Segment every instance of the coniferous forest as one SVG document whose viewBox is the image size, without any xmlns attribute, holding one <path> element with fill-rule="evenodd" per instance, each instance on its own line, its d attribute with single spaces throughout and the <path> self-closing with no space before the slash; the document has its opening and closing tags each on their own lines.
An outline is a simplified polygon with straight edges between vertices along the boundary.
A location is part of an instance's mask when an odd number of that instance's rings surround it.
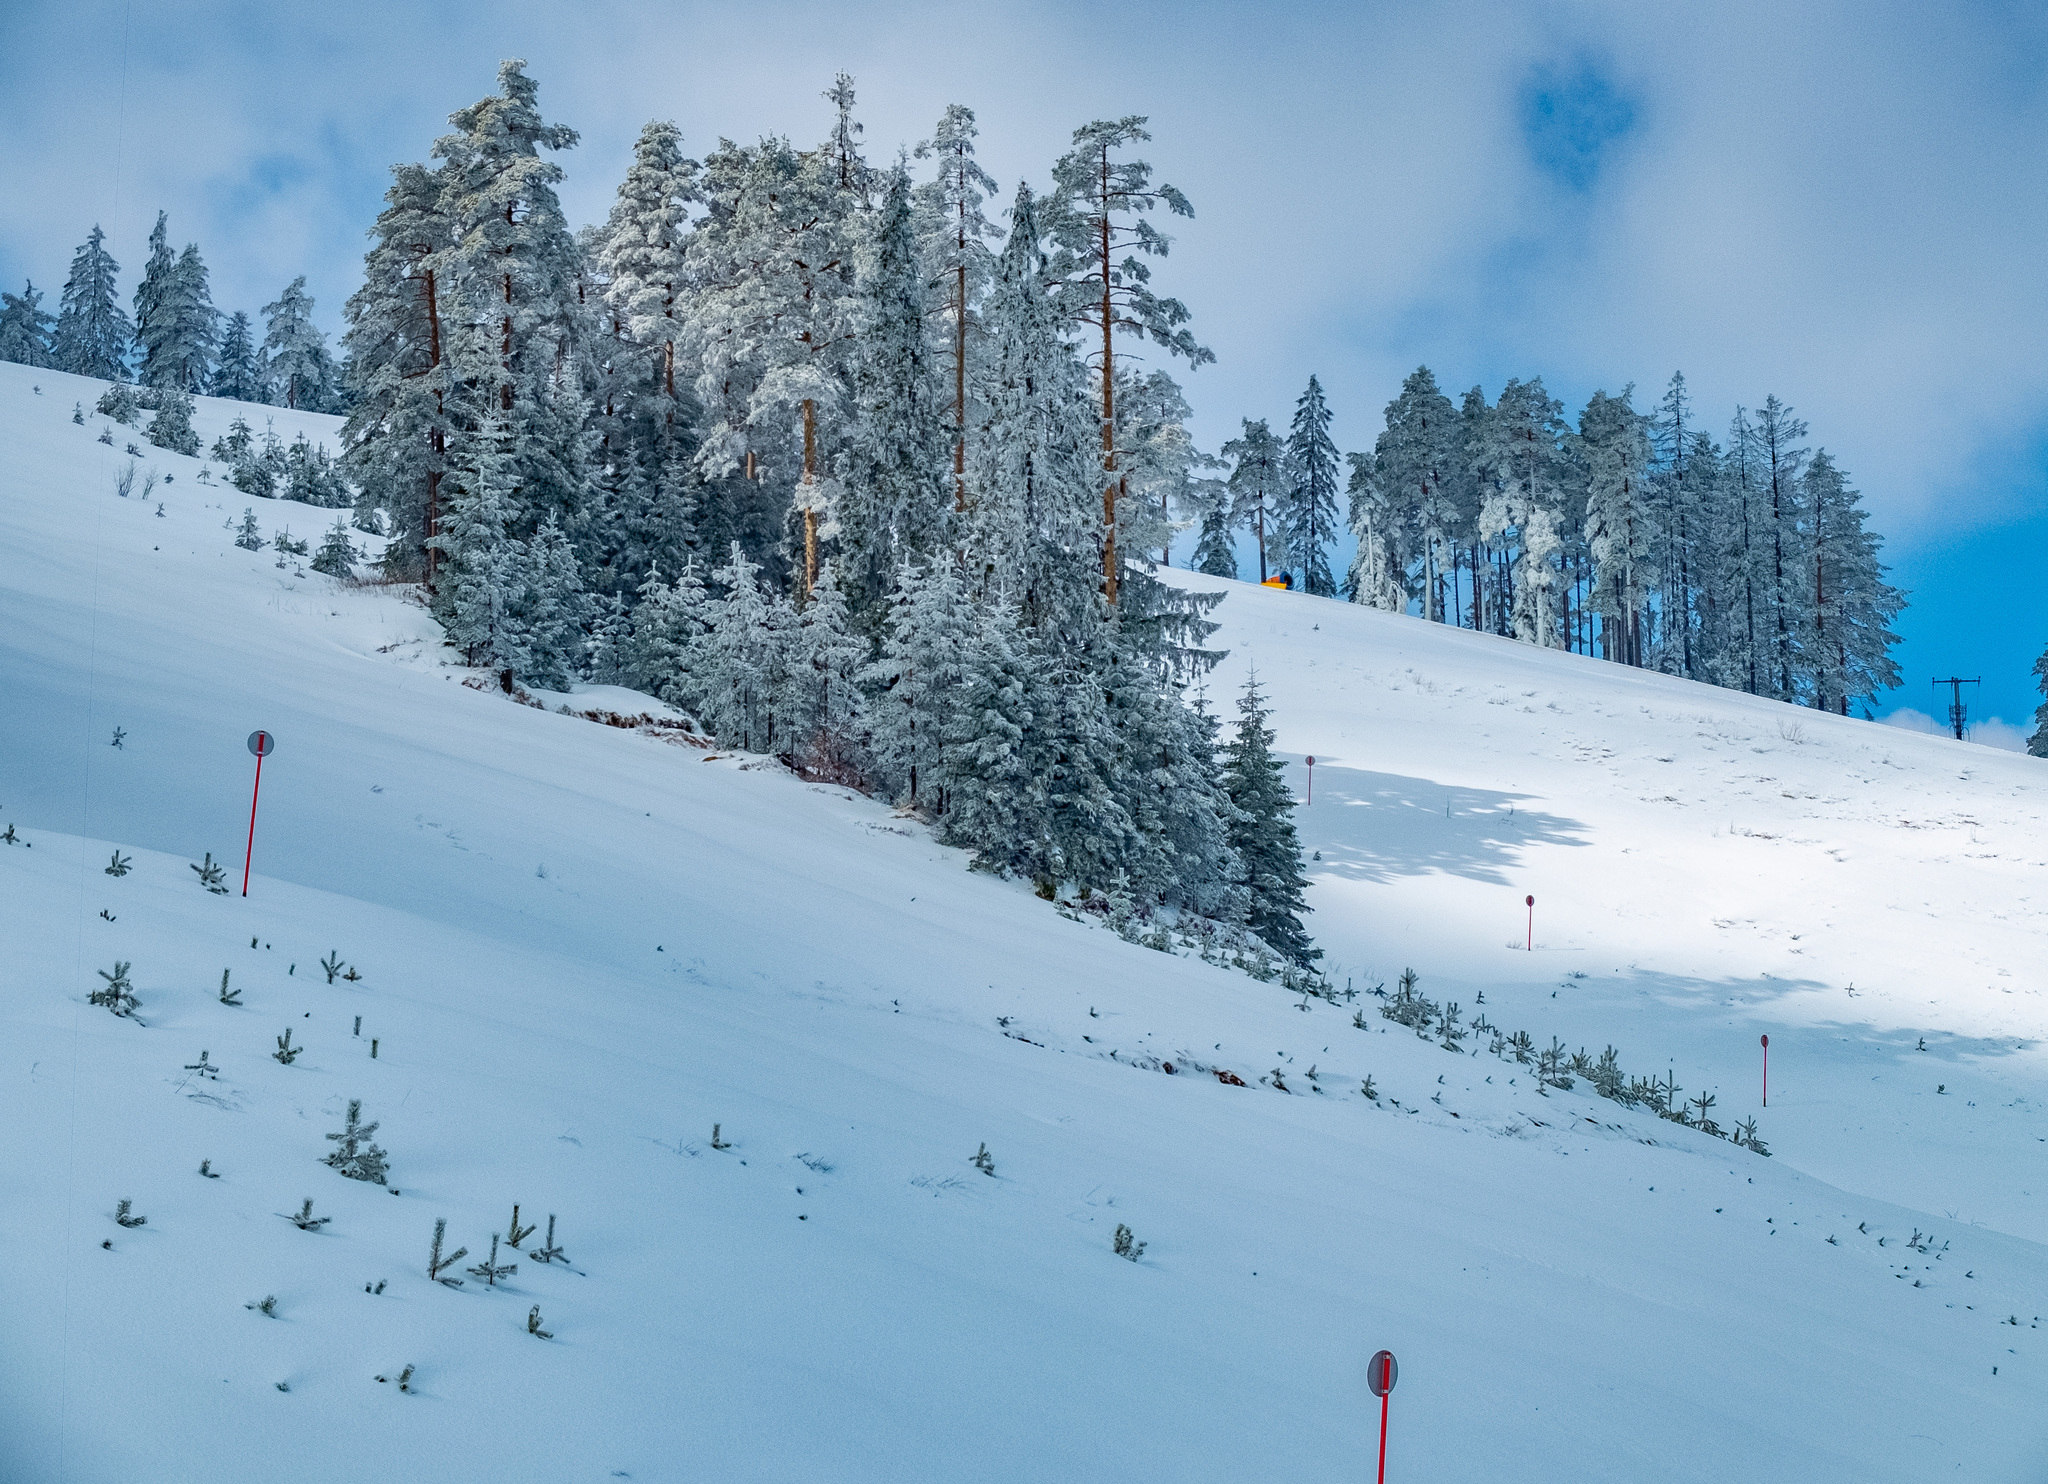
<svg viewBox="0 0 2048 1484">
<path fill-rule="evenodd" d="M 523 62 L 505 63 L 496 93 L 456 112 L 424 162 L 396 165 L 336 360 L 317 327 L 302 277 L 252 319 L 215 310 L 197 246 L 174 253 L 160 215 L 130 321 L 100 229 L 78 250 L 54 317 L 32 285 L 0 308 L 0 357 L 140 385 L 159 410 L 199 391 L 347 415 L 339 473 L 305 450 L 258 449 L 246 424 L 216 450 L 243 489 L 306 491 L 387 535 L 386 576 L 419 584 L 452 643 L 509 689 L 594 680 L 632 685 L 688 711 L 725 745 L 780 755 L 800 772 L 893 796 L 996 872 L 1138 900 L 1251 930 L 1287 960 L 1311 962 L 1288 800 L 1267 763 L 1264 707 L 1249 693 L 1228 736 L 1201 689 L 1212 598 L 1158 580 L 1160 563 L 1235 578 L 1242 549 L 1304 591 L 1843 713 L 1896 682 L 1890 625 L 1901 607 L 1850 479 L 1776 396 L 1736 413 L 1718 442 L 1677 374 L 1653 407 L 1597 391 L 1574 423 L 1537 378 L 1452 400 L 1424 367 L 1405 380 L 1371 451 L 1340 454 L 1324 389 L 1312 376 L 1284 429 L 1250 417 L 1213 458 L 1194 447 L 1185 392 L 1165 366 L 1213 361 L 1171 289 L 1167 224 L 1195 209 L 1144 162 L 1144 118 L 1086 123 L 1040 185 L 1004 192 L 977 162 L 974 112 L 952 105 L 906 159 L 879 165 L 864 154 L 851 78 L 836 79 L 827 139 L 719 140 L 698 160 L 671 123 L 646 125 L 606 222 L 574 231 L 555 194 L 576 131 L 546 117 Z"/>
</svg>

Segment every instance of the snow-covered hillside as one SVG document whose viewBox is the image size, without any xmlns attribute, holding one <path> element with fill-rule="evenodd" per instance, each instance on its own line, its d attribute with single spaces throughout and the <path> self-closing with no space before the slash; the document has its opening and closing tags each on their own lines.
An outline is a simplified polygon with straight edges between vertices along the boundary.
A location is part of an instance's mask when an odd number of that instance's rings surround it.
<svg viewBox="0 0 2048 1484">
<path fill-rule="evenodd" d="M 148 504 L 113 492 L 122 457 L 68 417 L 98 386 L 0 365 L 0 831 L 0 1104 L 8 1144 L 0 1477 L 18 1479 L 1226 1480 L 1358 1476 L 1376 1441 L 1362 1361 L 1383 1344 L 1399 1353 L 1389 1478 L 2032 1480 L 2048 1460 L 2042 1299 L 2048 1272 L 2034 764 L 1290 595 L 1230 588 L 1219 692 L 1253 662 L 1277 701 L 1281 745 L 1319 759 L 1303 842 L 1317 852 L 1314 929 L 1356 989 L 1415 967 L 1426 992 L 1520 1028 L 1719 1092 L 1718 1119 L 1758 1115 L 1770 1160 L 1585 1093 L 1537 1090 L 1521 1065 L 1442 1049 L 1382 1019 L 1131 945 L 984 875 L 879 804 L 654 732 L 595 724 L 466 686 L 403 589 L 346 586 L 231 545 L 230 517 L 315 535 L 329 516 L 199 485 L 199 461 L 148 451 L 164 475 Z M 518 1205 L 571 1259 L 444 1289 L 423 1271 L 436 1219 L 475 1265 Z M 249 897 L 204 892 L 189 862 L 241 863 L 255 727 L 272 729 Z M 388 1188 L 344 1179 L 320 1163 L 354 1098 L 391 1156 Z M 86 1003 L 118 961 L 132 964 L 136 1020 Z M 1773 1033 L 1771 1108 L 1754 1108 L 1756 1036 Z M 202 400 L 196 424 L 209 444 L 235 409 Z M 309 1233 L 285 1220 L 308 1196 L 331 1223 Z M 1148 1245 L 1134 1264 L 1110 1251 L 1119 1223 Z M 1527 892 L 1538 896 L 1534 954 L 1519 950 Z"/>
</svg>

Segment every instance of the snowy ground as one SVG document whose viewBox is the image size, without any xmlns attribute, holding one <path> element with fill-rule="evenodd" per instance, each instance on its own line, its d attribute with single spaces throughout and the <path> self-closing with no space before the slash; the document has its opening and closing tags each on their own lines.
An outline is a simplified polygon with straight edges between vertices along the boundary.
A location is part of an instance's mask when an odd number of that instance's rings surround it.
<svg viewBox="0 0 2048 1484">
<path fill-rule="evenodd" d="M 1359 987 L 1415 966 L 1426 990 L 1525 1029 L 1717 1091 L 1722 1122 L 1757 1112 L 1772 1160 L 1576 1092 L 1539 1094 L 1522 1068 L 1440 1049 L 1389 1023 L 1126 944 L 982 875 L 882 806 L 653 729 L 601 725 L 466 687 L 401 589 L 343 586 L 229 544 L 241 509 L 315 537 L 329 516 L 199 486 L 197 461 L 149 452 L 172 481 L 145 503 L 113 494 L 121 456 L 68 417 L 98 386 L 0 365 L 0 820 L 24 843 L 0 849 L 0 1126 L 8 1131 L 0 1478 L 23 1479 L 1225 1480 L 1361 1476 L 1375 1440 L 1362 1359 L 1384 1344 L 1401 1355 L 1389 1478 L 2035 1480 L 2048 1462 L 2042 1293 L 2048 1286 L 2037 764 L 1289 595 L 1231 587 L 1217 697 L 1254 661 L 1278 702 L 1282 746 L 1319 758 L 1303 839 L 1318 852 L 1315 931 Z M 516 1203 L 556 1231 L 573 1265 L 520 1264 L 500 1290 L 439 1288 L 422 1271 L 435 1218 L 475 1264 Z M 254 727 L 272 729 L 250 897 L 208 895 L 187 865 L 206 852 L 240 870 Z M 393 1190 L 347 1181 L 318 1163 L 350 1097 L 381 1123 Z M 116 960 L 132 961 L 140 1025 L 85 1004 Z M 1756 1036 L 1772 1033 L 1772 1105 L 1755 1109 Z M 309 1195 L 332 1222 L 313 1235 L 279 1219 Z M 1135 1265 L 1109 1252 L 1120 1221 L 1149 1246 Z M 1524 893 L 1539 897 L 1535 954 L 1520 945 Z M 202 401 L 208 443 L 234 409 Z M 330 949 L 362 977 L 325 982 Z M 616 691 L 569 704 L 623 712 Z"/>
</svg>

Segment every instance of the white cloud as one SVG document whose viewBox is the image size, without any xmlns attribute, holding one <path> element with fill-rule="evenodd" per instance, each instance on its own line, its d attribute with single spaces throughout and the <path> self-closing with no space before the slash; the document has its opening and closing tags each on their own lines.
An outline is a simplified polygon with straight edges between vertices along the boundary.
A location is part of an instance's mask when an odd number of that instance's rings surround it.
<svg viewBox="0 0 2048 1484">
<path fill-rule="evenodd" d="M 2033 727 L 2010 724 L 1998 716 L 1966 722 L 1966 742 L 2005 751 L 2025 752 Z M 1908 731 L 1933 735 L 1949 735 L 1949 728 L 1946 722 L 1912 708 L 1901 708 L 1881 718 L 1882 723 Z"/>
</svg>

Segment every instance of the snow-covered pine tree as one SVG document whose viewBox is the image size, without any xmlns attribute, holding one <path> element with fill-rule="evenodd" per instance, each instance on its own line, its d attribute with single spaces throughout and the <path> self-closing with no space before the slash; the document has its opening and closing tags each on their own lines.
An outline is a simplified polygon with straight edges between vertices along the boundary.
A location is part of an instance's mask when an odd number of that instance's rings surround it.
<svg viewBox="0 0 2048 1484">
<path fill-rule="evenodd" d="M 425 580 L 430 593 L 435 589 L 439 549 L 431 545 L 441 515 L 454 382 L 448 314 L 445 281 L 441 255 L 452 245 L 452 229 L 441 203 L 441 176 L 419 164 L 393 166 L 393 182 L 372 231 L 374 242 L 365 258 L 365 283 L 347 300 L 344 342 L 353 404 L 343 431 L 343 466 L 371 505 L 389 513 L 392 529 L 382 562 L 391 576 Z M 222 348 L 221 376 L 227 375 L 236 324 L 247 321 L 237 314 Z M 249 376 L 261 380 L 252 350 Z"/>
<path fill-rule="evenodd" d="M 913 196 L 917 252 L 928 296 L 943 307 L 927 319 L 944 348 L 941 358 L 948 373 L 955 512 L 966 511 L 966 451 L 970 413 L 970 340 L 978 329 L 975 312 L 994 275 L 994 255 L 988 244 L 1003 234 L 983 213 L 984 201 L 997 190 L 997 184 L 975 159 L 978 130 L 973 109 L 952 103 L 935 126 L 933 137 L 917 146 L 916 158 L 937 160 L 935 178 L 916 187 Z"/>
<path fill-rule="evenodd" d="M 832 95 L 843 116 L 833 141 L 805 154 L 772 137 L 751 148 L 724 143 L 704 161 L 709 214 L 692 241 L 689 260 L 700 289 L 693 299 L 690 331 L 706 425 L 696 461 L 704 477 L 720 486 L 707 524 L 720 540 L 739 539 L 763 561 L 774 555 L 762 537 L 775 530 L 801 587 L 812 581 L 822 527 L 832 521 L 837 467 L 851 419 L 844 373 L 855 333 L 855 216 L 866 208 L 867 167 L 841 156 L 851 145 L 848 90 L 836 87 Z"/>
<path fill-rule="evenodd" d="M 1057 304 L 1068 323 L 1100 333 L 1101 357 L 1095 368 L 1100 407 L 1102 518 L 1099 536 L 1104 597 L 1114 606 L 1123 574 L 1117 542 L 1117 503 L 1127 492 L 1117 461 L 1115 396 L 1117 383 L 1114 331 L 1119 328 L 1138 333 L 1197 367 L 1215 358 L 1185 327 L 1190 314 L 1180 300 L 1160 297 L 1152 290 L 1146 257 L 1165 257 L 1172 241 L 1153 226 L 1146 214 L 1158 207 L 1191 219 L 1194 211 L 1184 194 L 1170 184 L 1153 184 L 1149 163 L 1117 157 L 1133 144 L 1150 140 L 1142 115 L 1090 123 L 1074 131 L 1071 150 L 1053 165 L 1054 190 L 1045 203 L 1043 222 L 1057 248 L 1049 272 L 1059 286 Z"/>
<path fill-rule="evenodd" d="M 640 589 L 632 615 L 631 635 L 626 644 L 622 664 L 627 684 L 648 691 L 672 705 L 694 712 L 699 708 L 706 680 L 706 655 L 701 644 L 715 616 L 711 598 L 691 556 L 673 581 L 664 581 L 658 569 L 652 570 Z"/>
<path fill-rule="evenodd" d="M 2037 686 L 2043 696 L 2043 703 L 2034 713 L 2035 729 L 2029 738 L 2027 750 L 2029 755 L 2040 758 L 2048 758 L 2048 650 L 2044 650 L 2042 656 L 2036 660 L 2032 672 L 2036 678 Z"/>
<path fill-rule="evenodd" d="M 1824 449 L 1815 454 L 1802 475 L 1802 505 L 1808 517 L 1812 591 L 1805 604 L 1809 615 L 1804 645 L 1806 701 L 1815 708 L 1847 716 L 1851 699 L 1864 699 L 1899 683 L 1899 670 L 1889 651 L 1899 641 L 1889 627 L 1904 604 L 1905 595 L 1885 582 L 1877 537 L 1867 530 L 1859 494 Z"/>
<path fill-rule="evenodd" d="M 1206 575 L 1235 579 L 1238 573 L 1227 483 L 1217 478 L 1198 481 L 1197 487 L 1201 493 L 1197 542 L 1191 568 Z"/>
<path fill-rule="evenodd" d="M 200 441 L 191 421 L 194 409 L 192 397 L 177 385 L 167 385 L 156 393 L 157 410 L 152 420 L 148 436 L 152 445 L 169 451 L 196 457 L 200 451 Z"/>
<path fill-rule="evenodd" d="M 264 348 L 270 379 L 270 399 L 292 409 L 316 402 L 326 368 L 322 356 L 324 336 L 312 319 L 314 302 L 306 290 L 306 277 L 301 274 L 286 286 L 279 299 L 263 307 L 266 324 Z"/>
<path fill-rule="evenodd" d="M 519 675 L 530 683 L 557 690 L 567 690 L 582 668 L 586 646 L 584 629 L 592 606 L 583 588 L 578 558 L 552 510 L 539 528 L 519 546 L 512 618 L 525 659 Z"/>
<path fill-rule="evenodd" d="M 1711 468 L 1696 468 L 1692 457 L 1696 439 L 1691 420 L 1690 399 L 1682 372 L 1674 372 L 1650 425 L 1653 460 L 1649 475 L 1650 504 L 1655 528 L 1657 621 L 1652 662 L 1661 671 L 1696 679 L 1700 622 L 1698 578 L 1702 569 L 1695 543 L 1705 528 L 1707 497 L 1713 485 Z"/>
<path fill-rule="evenodd" d="M 1347 456 L 1351 470 L 1349 482 L 1349 526 L 1357 545 L 1345 580 L 1344 595 L 1352 602 L 1388 612 L 1405 613 L 1409 596 L 1399 547 L 1400 525 L 1394 505 L 1378 475 L 1378 465 L 1372 454 L 1354 453 Z"/>
<path fill-rule="evenodd" d="M 53 338 L 52 357 L 55 368 L 100 380 L 127 381 L 126 355 L 132 336 L 130 324 L 118 301 L 116 287 L 119 266 L 104 247 L 104 233 L 96 224 L 87 241 L 76 251 L 61 298 L 61 307 Z"/>
<path fill-rule="evenodd" d="M 710 626 L 701 643 L 702 668 L 697 677 L 699 717 L 705 726 L 722 744 L 749 751 L 765 752 L 777 749 L 777 700 L 786 679 L 790 631 L 797 619 L 788 601 L 759 582 L 760 569 L 734 541 L 726 564 L 713 572 L 710 578 L 724 589 L 724 596 L 710 606 Z"/>
<path fill-rule="evenodd" d="M 1762 693 L 1784 700 L 1797 700 L 1795 670 L 1802 631 L 1811 623 L 1802 596 L 1811 589 L 1801 580 L 1807 562 L 1801 478 L 1808 452 L 1800 443 L 1809 428 L 1772 394 L 1757 411 L 1753 428 L 1754 452 L 1759 464 L 1763 486 L 1760 510 L 1766 521 L 1765 541 L 1757 545 L 1756 557 L 1764 582 L 1765 650 L 1760 667 Z"/>
<path fill-rule="evenodd" d="M 1077 553 L 1094 551 L 1101 530 L 1098 427 L 1081 364 L 1062 334 L 1060 312 L 1048 294 L 1035 197 L 1021 184 L 1011 212 L 1011 227 L 981 317 L 987 348 L 977 368 L 979 424 L 970 430 L 964 577 L 970 593 L 979 597 L 995 583 L 1017 597 L 1029 626 L 1047 630 L 1068 622 L 1093 621 L 1100 573 L 1085 571 Z"/>
<path fill-rule="evenodd" d="M 1424 619 L 1458 622 L 1455 593 L 1446 594 L 1447 577 L 1454 588 L 1461 523 L 1453 491 L 1459 429 L 1457 412 L 1439 388 L 1433 373 L 1424 365 L 1405 378 L 1400 393 L 1385 409 L 1385 428 L 1375 442 L 1373 484 L 1390 527 L 1385 537 L 1395 570 L 1396 585 L 1405 588 L 1410 561 L 1420 559 L 1417 586 Z"/>
<path fill-rule="evenodd" d="M 861 728 L 864 698 L 858 678 L 869 653 L 867 643 L 849 631 L 847 605 L 837 583 L 835 564 L 827 563 L 788 631 L 781 671 L 783 677 L 774 700 L 779 750 L 802 776 L 853 784 L 864 776 L 864 750 Z"/>
<path fill-rule="evenodd" d="M 1224 784 L 1236 812 L 1230 823 L 1230 841 L 1239 861 L 1239 880 L 1247 897 L 1247 924 L 1270 948 L 1295 963 L 1308 965 L 1321 956 L 1302 925 L 1301 915 L 1309 909 L 1302 894 L 1308 882 L 1302 870 L 1300 848 L 1291 816 L 1295 804 L 1284 780 L 1284 767 L 1269 749 L 1275 734 L 1264 725 L 1270 713 L 1253 674 L 1238 699 L 1238 724 L 1224 747 Z"/>
<path fill-rule="evenodd" d="M 438 211 L 446 218 L 447 246 L 436 253 L 445 318 L 460 318 L 483 332 L 462 368 L 476 384 L 475 404 L 493 403 L 507 431 L 513 535 L 524 541 L 554 515 L 571 544 L 583 543 L 588 512 L 587 412 L 578 376 L 557 373 L 580 362 L 589 321 L 578 292 L 584 259 L 566 225 L 555 189 L 563 171 L 539 154 L 576 145 L 576 131 L 543 121 L 537 106 L 537 84 L 524 73 L 525 62 L 511 59 L 499 67 L 499 92 L 449 116 L 454 132 L 437 139 L 432 152 L 441 160 Z"/>
<path fill-rule="evenodd" d="M 526 569 L 524 546 L 510 531 L 515 514 L 510 436 L 502 410 L 490 405 L 475 430 L 462 432 L 451 446 L 448 507 L 431 542 L 444 564 L 443 578 L 433 594 L 433 607 L 451 644 L 463 649 L 466 663 L 500 670 L 508 686 L 529 660 L 516 616 L 525 601 L 520 585 Z"/>
<path fill-rule="evenodd" d="M 0 293 L 0 360 L 35 367 L 53 367 L 51 337 L 56 320 L 39 307 L 43 296 L 29 280 L 22 295 Z"/>
<path fill-rule="evenodd" d="M 1118 547 L 1133 561 L 1148 561 L 1156 549 L 1160 564 L 1170 566 L 1172 537 L 1187 526 L 1206 502 L 1197 471 L 1222 465 L 1196 448 L 1187 424 L 1193 413 L 1179 384 L 1163 369 L 1141 375 L 1126 366 L 1117 398 L 1117 452 L 1125 490 L 1119 502 Z"/>
<path fill-rule="evenodd" d="M 954 546 L 954 503 L 942 484 L 946 438 L 929 357 L 924 271 L 920 265 L 909 176 L 900 168 L 888 172 L 881 206 L 863 224 L 857 248 L 858 278 L 851 314 L 858 333 L 845 365 L 852 419 L 837 514 L 845 599 L 872 630 L 882 618 L 879 606 L 902 558 L 927 561 Z"/>
<path fill-rule="evenodd" d="M 964 697 L 967 657 L 972 644 L 973 622 L 957 565 L 942 557 L 923 569 L 905 561 L 890 595 L 880 655 L 861 675 L 872 696 L 867 713 L 876 782 L 891 796 L 931 818 L 946 811 L 950 737 L 957 741 L 956 712 Z"/>
<path fill-rule="evenodd" d="M 1647 663 L 1652 616 L 1649 605 L 1654 576 L 1651 516 L 1647 478 L 1651 454 L 1649 420 L 1631 407 L 1632 384 L 1616 398 L 1597 390 L 1580 416 L 1579 446 L 1586 464 L 1588 506 L 1583 530 L 1594 571 L 1587 606 L 1599 618 L 1601 654 L 1611 660 L 1640 667 Z"/>
<path fill-rule="evenodd" d="M 1288 546 L 1299 566 L 1298 586 L 1313 596 L 1336 596 L 1336 585 L 1329 563 L 1328 547 L 1335 542 L 1338 526 L 1337 494 L 1338 451 L 1329 433 L 1331 416 L 1317 378 L 1312 375 L 1303 396 L 1298 399 L 1284 456 L 1285 491 L 1282 518 Z"/>
<path fill-rule="evenodd" d="M 266 376 L 259 352 L 253 340 L 251 323 L 246 312 L 236 311 L 228 316 L 222 330 L 215 365 L 208 387 L 209 395 L 243 401 L 260 401 Z"/>
<path fill-rule="evenodd" d="M 197 392 L 205 389 L 216 352 L 220 317 L 211 300 L 208 273 L 196 244 L 190 244 L 173 260 L 162 237 L 165 225 L 162 213 L 151 239 L 152 252 L 145 280 L 136 293 L 136 341 L 143 358 L 137 376 L 143 385 Z"/>
<path fill-rule="evenodd" d="M 1259 581 L 1266 581 L 1273 570 L 1285 567 L 1289 559 L 1280 511 L 1284 494 L 1284 447 L 1264 419 L 1243 419 L 1241 436 L 1225 443 L 1221 453 L 1232 469 L 1227 479 L 1232 523 L 1253 532 L 1259 557 Z"/>
<path fill-rule="evenodd" d="M 1041 700 L 1031 635 L 1023 628 L 1021 608 L 1006 589 L 998 588 L 991 600 L 975 605 L 972 631 L 964 647 L 957 704 L 948 718 L 951 731 L 942 741 L 947 809 L 940 822 L 942 839 L 973 851 L 978 868 L 1046 881 L 1051 878 L 1046 792 L 1033 767 L 1033 739 L 1043 736 L 1045 719 L 1036 712 Z"/>
<path fill-rule="evenodd" d="M 700 200 L 696 162 L 683 156 L 674 125 L 652 121 L 644 127 L 606 225 L 588 235 L 584 252 L 600 291 L 589 297 L 603 306 L 590 348 L 588 394 L 599 444 L 593 464 L 593 528 L 588 544 L 595 582 L 610 593 L 631 600 L 655 565 L 680 566 L 701 543 L 698 522 L 701 482 L 693 470 L 700 413 L 684 348 L 691 204 Z"/>
<path fill-rule="evenodd" d="M 1509 560 L 1504 574 L 1505 605 L 1514 637 L 1545 647 L 1558 647 L 1563 636 L 1556 597 L 1562 581 L 1557 560 L 1568 467 L 1561 448 L 1569 430 L 1562 417 L 1562 405 L 1548 395 L 1539 376 L 1528 382 L 1509 380 L 1492 412 L 1475 462 L 1482 476 L 1484 496 L 1477 529 L 1482 540 L 1500 543 Z"/>
<path fill-rule="evenodd" d="M 350 494 L 324 444 L 314 445 L 302 431 L 284 452 L 282 497 L 321 507 L 342 508 L 351 504 Z"/>
<path fill-rule="evenodd" d="M 328 531 L 310 564 L 313 570 L 337 578 L 346 578 L 352 575 L 354 565 L 358 558 L 346 520 L 338 515 L 335 525 Z"/>
<path fill-rule="evenodd" d="M 169 305 L 174 293 L 176 258 L 168 244 L 166 212 L 160 210 L 148 240 L 149 254 L 133 297 L 133 341 L 139 357 L 136 379 L 141 386 L 175 385 L 180 370 L 166 353 L 173 317 Z"/>
<path fill-rule="evenodd" d="M 325 1136 L 337 1145 L 322 1161 L 347 1178 L 382 1185 L 386 1183 L 388 1153 L 374 1144 L 373 1137 L 379 1126 L 378 1122 L 360 1123 L 361 1100 L 352 1098 L 347 1105 L 344 1130 Z"/>
</svg>

